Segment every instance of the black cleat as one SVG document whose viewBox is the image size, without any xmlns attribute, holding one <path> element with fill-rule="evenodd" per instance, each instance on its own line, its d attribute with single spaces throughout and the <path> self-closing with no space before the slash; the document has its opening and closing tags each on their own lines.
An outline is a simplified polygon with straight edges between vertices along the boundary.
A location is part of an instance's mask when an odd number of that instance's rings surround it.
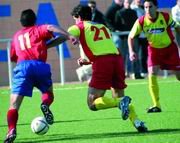
<svg viewBox="0 0 180 143">
<path fill-rule="evenodd" d="M 54 117 L 51 111 L 50 110 L 48 105 L 42 103 L 41 106 L 41 110 L 43 113 L 46 120 L 49 125 L 52 125 L 54 122 Z"/>
<path fill-rule="evenodd" d="M 124 96 L 122 100 L 120 101 L 119 106 L 120 111 L 121 109 L 122 115 L 122 119 L 125 120 L 129 117 L 129 105 L 131 101 L 131 98 L 127 96 Z"/>
<path fill-rule="evenodd" d="M 162 112 L 160 108 L 158 107 L 150 107 L 147 111 L 147 113 L 155 113 Z"/>
<path fill-rule="evenodd" d="M 16 129 L 14 128 L 10 130 L 7 135 L 5 141 L 4 139 L 4 143 L 13 143 L 14 139 L 15 141 L 16 135 Z"/>
</svg>

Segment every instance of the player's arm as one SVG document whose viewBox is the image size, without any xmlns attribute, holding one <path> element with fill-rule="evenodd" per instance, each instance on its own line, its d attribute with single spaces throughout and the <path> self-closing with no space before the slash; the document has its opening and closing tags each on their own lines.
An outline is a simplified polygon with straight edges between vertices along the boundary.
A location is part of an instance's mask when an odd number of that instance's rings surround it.
<svg viewBox="0 0 180 143">
<path fill-rule="evenodd" d="M 62 36 L 58 36 L 52 39 L 46 44 L 48 49 L 52 47 L 54 47 L 66 41 L 68 39 L 66 37 Z"/>
<path fill-rule="evenodd" d="M 172 17 L 170 16 L 168 25 L 172 28 L 174 28 L 176 33 L 177 33 L 177 36 L 180 37 L 180 22 L 174 21 Z M 180 38 L 176 38 L 178 46 L 179 48 L 180 46 Z"/>
<path fill-rule="evenodd" d="M 68 32 L 67 32 L 62 28 L 55 25 L 48 25 L 47 27 L 48 31 L 55 33 L 61 34 L 63 36 L 68 40 L 69 40 L 69 36 L 70 36 Z"/>
<path fill-rule="evenodd" d="M 132 61 L 136 60 L 137 56 L 135 52 L 134 51 L 134 38 L 142 32 L 142 28 L 140 24 L 139 25 L 139 20 L 137 19 L 132 28 L 128 36 L 128 41 L 129 55 L 130 60 Z"/>
<path fill-rule="evenodd" d="M 10 55 L 11 61 L 16 63 L 18 58 L 16 54 L 14 43 L 12 40 L 11 44 Z"/>
<path fill-rule="evenodd" d="M 72 41 L 72 44 L 75 45 L 79 44 L 79 40 L 78 40 L 80 36 L 80 31 L 77 25 L 74 25 L 68 28 L 68 30 L 69 34 L 73 36 L 74 37 L 76 37 L 77 41 L 73 43 Z"/>
<path fill-rule="evenodd" d="M 135 60 L 134 53 L 133 44 L 134 46 L 134 38 L 129 35 L 128 38 L 128 46 L 129 50 L 130 58 L 131 61 Z"/>
<path fill-rule="evenodd" d="M 48 31 L 55 33 L 57 33 L 61 35 L 61 36 L 58 37 L 53 39 L 52 40 L 48 45 L 47 43 L 48 48 L 56 46 L 66 41 L 66 40 L 70 40 L 73 44 L 76 44 L 78 41 L 79 40 L 75 37 L 71 35 L 62 28 L 54 25 L 48 25 L 47 27 Z"/>
</svg>

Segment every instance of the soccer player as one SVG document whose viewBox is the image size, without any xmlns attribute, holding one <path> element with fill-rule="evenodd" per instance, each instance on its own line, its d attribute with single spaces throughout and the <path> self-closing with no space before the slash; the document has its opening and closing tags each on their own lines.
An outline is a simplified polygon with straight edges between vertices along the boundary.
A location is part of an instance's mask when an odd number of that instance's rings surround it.
<svg viewBox="0 0 180 143">
<path fill-rule="evenodd" d="M 137 56 L 134 51 L 133 46 L 133 42 L 135 37 L 141 33 L 143 31 L 145 34 L 147 38 L 148 42 L 148 69 L 149 87 L 149 91 L 152 98 L 153 104 L 154 105 L 147 110 L 148 113 L 161 112 L 161 107 L 159 99 L 159 88 L 157 80 L 158 71 L 161 69 L 164 70 L 173 70 L 176 76 L 177 80 L 180 80 L 180 59 L 178 53 L 178 48 L 174 41 L 174 39 L 171 28 L 174 27 L 178 33 L 180 27 L 177 23 L 173 21 L 171 16 L 168 13 L 160 12 L 157 9 L 158 3 L 157 5 L 157 0 L 145 0 L 144 3 L 145 15 L 136 20 L 136 21 L 129 35 L 128 40 L 129 50 L 130 56 L 130 60 L 134 61 L 137 57 Z"/>
<path fill-rule="evenodd" d="M 16 32 L 12 40 L 11 51 L 11 60 L 17 63 L 16 67 L 14 68 L 13 83 L 11 91 L 10 101 L 10 105 L 9 109 L 7 113 L 8 131 L 6 138 L 4 143 L 11 143 L 15 140 L 16 136 L 16 129 L 18 118 L 18 112 L 21 104 L 25 96 L 32 97 L 33 87 L 37 87 L 42 93 L 42 98 L 41 109 L 48 124 L 52 125 L 54 121 L 53 115 L 49 108 L 52 103 L 54 98 L 51 75 L 50 65 L 46 63 L 47 55 L 47 51 L 48 47 L 53 46 L 53 44 L 58 43 L 60 39 L 57 38 L 54 43 L 49 42 L 49 46 L 45 45 L 47 41 L 53 38 L 53 32 L 62 34 L 62 39 L 67 40 L 73 40 L 73 37 L 71 36 L 63 29 L 53 25 L 41 25 L 39 26 L 35 25 L 36 21 L 36 16 L 32 9 L 27 9 L 22 11 L 20 19 L 21 24 L 23 27 L 22 29 Z"/>
<path fill-rule="evenodd" d="M 90 83 L 89 82 L 88 97 L 87 102 L 90 110 L 94 111 L 106 109 L 111 108 L 115 108 L 119 107 L 121 111 L 123 120 L 130 118 L 135 128 L 140 132 L 146 132 L 147 128 L 143 122 L 139 120 L 136 114 L 133 106 L 131 103 L 131 98 L 124 95 L 124 89 L 126 88 L 125 79 L 125 74 L 123 62 L 122 57 L 119 53 L 118 50 L 113 42 L 110 31 L 105 25 L 97 23 L 91 21 L 91 17 L 92 15 L 90 7 L 81 5 L 79 5 L 73 8 L 72 14 L 76 24 L 69 27 L 68 32 L 72 35 L 79 38 L 81 44 L 84 52 L 90 61 L 92 65 L 92 77 Z M 111 88 L 113 89 L 113 94 L 112 98 L 105 97 L 105 91 Z M 87 64 L 87 60 L 81 60 L 81 64 Z"/>
</svg>

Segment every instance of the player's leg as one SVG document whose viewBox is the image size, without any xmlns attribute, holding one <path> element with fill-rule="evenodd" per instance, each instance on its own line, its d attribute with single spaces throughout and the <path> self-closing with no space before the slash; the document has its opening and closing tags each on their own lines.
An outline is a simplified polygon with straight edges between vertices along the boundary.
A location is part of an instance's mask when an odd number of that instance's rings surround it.
<svg viewBox="0 0 180 143">
<path fill-rule="evenodd" d="M 115 91 L 112 93 L 116 94 L 112 96 L 119 98 L 119 109 L 121 110 L 122 118 L 125 120 L 129 118 L 133 125 L 138 131 L 139 132 L 145 132 L 147 131 L 147 127 L 145 126 L 144 122 L 141 121 L 138 117 L 135 111 L 134 107 L 131 102 L 131 98 L 129 96 L 125 96 L 124 94 L 124 90 L 122 89 L 112 89 Z"/>
<path fill-rule="evenodd" d="M 42 94 L 42 99 L 41 97 L 42 101 L 41 106 L 41 110 L 48 124 L 52 125 L 54 122 L 54 118 L 53 114 L 50 109 L 51 108 L 49 108 L 52 103 L 53 103 L 54 99 L 54 94 L 51 86 L 50 89 L 46 92 Z"/>
<path fill-rule="evenodd" d="M 90 109 L 94 111 L 99 110 L 107 109 L 110 108 L 119 107 L 119 105 L 121 98 L 117 96 L 116 98 L 115 96 L 111 98 L 109 97 L 104 96 L 105 92 L 105 90 L 101 90 L 90 87 L 89 88 L 88 93 L 88 97 L 87 102 Z M 129 102 L 128 100 L 128 103 L 124 103 L 124 101 L 123 102 L 123 104 L 128 104 Z M 122 97 L 122 101 L 123 99 L 124 100 L 124 97 Z"/>
<path fill-rule="evenodd" d="M 32 95 L 32 87 L 33 89 L 32 82 L 32 78 L 28 76 L 30 75 L 28 73 L 29 69 L 28 65 L 29 66 L 28 62 L 24 62 L 20 63 L 14 68 L 13 73 L 14 77 L 13 78 L 13 84 L 11 89 L 10 104 L 9 111 L 8 109 L 7 115 L 8 129 L 8 133 L 6 138 L 4 142 L 7 143 L 12 142 L 15 140 L 16 136 L 16 127 L 18 119 L 18 111 L 23 100 L 24 96 L 28 96 L 31 97 Z"/>
<path fill-rule="evenodd" d="M 24 96 L 21 96 L 16 94 L 12 94 L 10 98 L 10 105 L 9 109 L 7 113 L 8 131 L 6 138 L 4 142 L 5 143 L 10 143 L 14 141 L 16 137 L 16 127 L 18 119 L 18 111 L 23 100 Z"/>
<path fill-rule="evenodd" d="M 124 96 L 124 90 L 113 89 L 113 88 L 111 89 L 113 93 L 113 98 L 108 97 L 104 96 L 105 92 L 105 90 L 101 90 L 90 87 L 89 86 L 88 97 L 88 105 L 90 109 L 94 111 L 99 110 L 107 109 L 110 108 L 119 107 L 122 111 L 122 117 L 125 121 L 127 119 L 129 114 L 129 110 L 128 106 L 129 106 L 131 100 L 130 97 L 126 96 Z"/>
<path fill-rule="evenodd" d="M 43 114 L 48 124 L 52 125 L 54 122 L 54 118 L 53 114 L 50 109 L 50 107 L 54 100 L 53 85 L 51 76 L 51 72 L 50 65 L 46 63 L 38 61 L 36 64 L 36 74 L 35 72 L 36 78 L 35 83 L 34 83 L 38 89 L 42 92 L 42 94 L 41 98 L 42 102 L 40 107 Z M 44 72 L 41 72 L 42 71 Z"/>
<path fill-rule="evenodd" d="M 128 118 L 129 113 L 129 109 L 128 107 L 131 99 L 129 98 L 131 97 L 125 96 L 124 95 L 124 91 L 122 90 L 118 90 L 118 93 L 117 93 L 117 90 L 111 89 L 114 94 L 116 94 L 116 93 L 119 95 L 117 96 L 113 95 L 113 97 L 112 98 L 104 96 L 105 92 L 105 90 L 101 90 L 90 87 L 89 86 L 88 95 L 88 100 L 87 100 L 89 108 L 94 111 L 99 110 L 107 109 L 110 108 L 119 107 L 122 111 L 122 117 L 124 120 Z"/>
<path fill-rule="evenodd" d="M 139 132 L 147 132 L 148 130 L 148 129 L 143 121 L 139 119 L 135 111 L 135 109 L 133 105 L 132 106 L 132 102 L 129 106 L 129 112 L 130 110 L 129 117 L 129 118 L 133 125 L 138 131 Z"/>
<path fill-rule="evenodd" d="M 121 110 L 122 118 L 124 120 L 126 120 L 129 116 L 129 105 L 131 101 L 131 98 L 128 96 L 124 96 L 124 89 L 121 89 L 111 88 L 112 94 L 113 97 L 118 100 L 118 104 L 117 104 L 120 110 Z"/>
<path fill-rule="evenodd" d="M 42 100 L 42 104 L 47 104 L 45 105 L 51 106 L 52 102 L 53 104 L 54 98 L 53 87 L 51 86 L 46 92 L 42 93 L 41 100 Z"/>
<path fill-rule="evenodd" d="M 152 67 L 148 67 L 148 75 L 149 81 L 148 79 L 149 85 L 149 89 L 150 95 L 152 99 L 153 103 L 153 106 L 148 109 L 147 111 L 148 113 L 161 112 L 161 108 L 159 98 L 159 87 L 157 79 L 157 75 L 160 67 L 158 66 L 150 66 Z"/>
<path fill-rule="evenodd" d="M 94 111 L 99 110 L 116 107 L 119 101 L 111 97 L 112 98 L 106 97 L 104 95 L 106 90 L 110 89 L 112 82 L 112 77 L 114 64 L 112 64 L 112 59 L 116 60 L 115 57 L 117 56 L 104 55 L 106 56 L 101 56 L 97 58 L 96 59 L 93 63 L 92 66 L 92 76 L 91 80 L 89 84 L 88 94 L 88 98 L 87 100 L 89 108 Z M 104 64 L 105 63 L 107 64 Z"/>
<path fill-rule="evenodd" d="M 122 116 L 123 120 L 126 120 L 128 118 L 129 114 L 129 105 L 131 101 L 131 98 L 127 96 L 124 96 L 124 90 L 126 87 L 127 86 L 125 82 L 125 73 L 123 61 L 122 56 L 118 55 L 120 56 L 118 56 L 114 58 L 114 62 L 115 64 L 113 68 L 114 70 L 111 83 L 112 83 L 111 85 L 112 89 L 111 87 L 112 94 L 114 98 L 118 98 L 119 100 L 117 101 L 119 101 L 118 105 L 119 109 L 121 109 Z"/>
<path fill-rule="evenodd" d="M 121 57 L 119 56 L 116 61 L 117 61 L 116 68 L 116 73 L 113 78 L 112 86 L 114 90 L 112 93 L 114 93 L 113 97 L 118 97 L 120 99 L 119 102 L 119 108 L 121 111 L 122 117 L 124 120 L 128 118 L 129 116 L 129 118 L 133 124 L 136 129 L 140 132 L 146 132 L 147 130 L 147 129 L 143 122 L 138 119 L 137 115 L 133 106 L 131 102 L 131 98 L 129 96 L 125 96 L 124 93 L 124 89 L 125 89 L 127 85 L 125 83 L 125 73 L 123 67 L 123 62 Z"/>
<path fill-rule="evenodd" d="M 104 97 L 105 91 L 106 90 L 102 90 L 91 87 L 89 87 L 88 92 L 87 103 L 90 110 L 94 111 L 101 110 L 113 107 L 115 106 L 114 102 L 109 98 L 108 97 Z"/>
</svg>

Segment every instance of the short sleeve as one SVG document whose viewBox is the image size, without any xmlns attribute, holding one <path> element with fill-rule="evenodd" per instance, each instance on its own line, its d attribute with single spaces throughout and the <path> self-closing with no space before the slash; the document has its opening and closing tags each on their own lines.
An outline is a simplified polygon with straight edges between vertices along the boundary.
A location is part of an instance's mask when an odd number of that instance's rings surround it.
<svg viewBox="0 0 180 143">
<path fill-rule="evenodd" d="M 47 26 L 49 25 L 41 25 L 40 27 L 39 25 L 39 30 L 41 34 L 42 37 L 48 40 L 52 38 L 53 36 L 53 32 L 48 31 Z"/>
<path fill-rule="evenodd" d="M 80 35 L 80 30 L 77 25 L 74 25 L 68 28 L 68 32 L 72 35 L 76 37 L 79 37 Z"/>
<path fill-rule="evenodd" d="M 130 37 L 133 38 L 138 35 L 142 32 L 142 26 L 140 24 L 138 19 L 137 19 L 134 24 L 129 34 Z"/>
</svg>

